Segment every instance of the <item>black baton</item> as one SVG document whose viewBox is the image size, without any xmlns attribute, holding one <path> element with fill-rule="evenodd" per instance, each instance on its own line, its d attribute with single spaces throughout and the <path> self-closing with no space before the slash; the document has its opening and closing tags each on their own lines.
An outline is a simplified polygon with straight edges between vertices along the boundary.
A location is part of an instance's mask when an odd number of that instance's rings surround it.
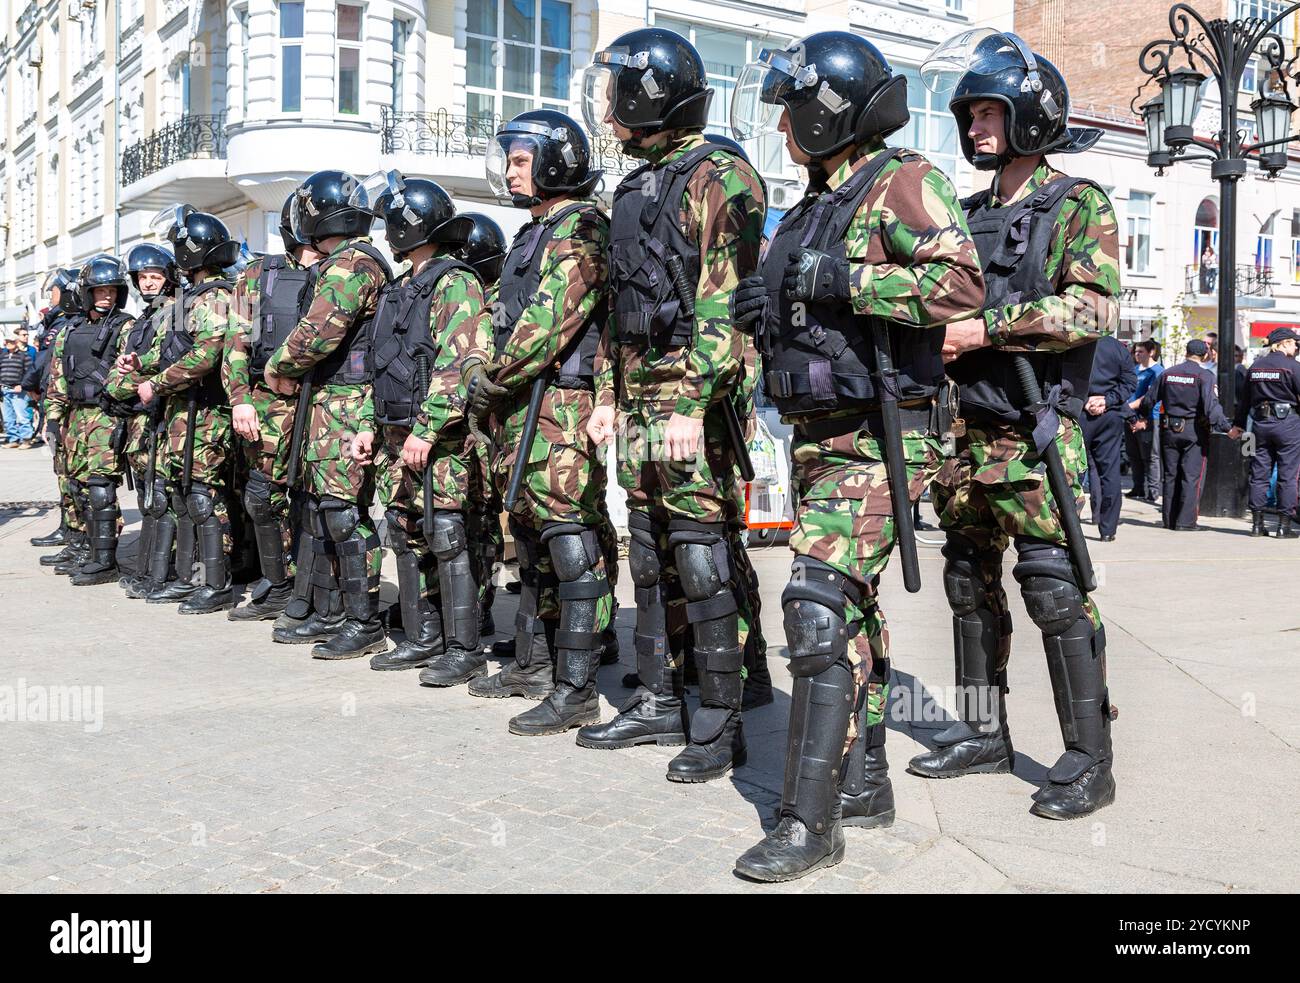
<svg viewBox="0 0 1300 983">
<path fill-rule="evenodd" d="M 431 474 L 432 468 L 432 453 L 422 473 L 422 531 L 426 541 L 431 541 L 433 536 L 433 503 Z M 430 371 L 427 353 L 419 352 L 414 356 L 415 366 L 414 388 L 415 404 L 412 409 L 412 417 L 416 415 L 427 397 L 430 383 Z"/>
<path fill-rule="evenodd" d="M 187 411 L 186 433 L 183 446 L 182 494 L 188 497 L 191 491 L 196 422 L 197 422 L 197 386 L 192 384 L 187 395 Z"/>
<path fill-rule="evenodd" d="M 728 393 L 721 402 L 729 439 L 742 479 L 747 482 L 752 482 L 756 474 L 735 406 Z"/>
<path fill-rule="evenodd" d="M 872 319 L 871 332 L 880 391 L 879 395 L 882 421 L 882 441 L 887 479 L 890 487 L 891 509 L 893 514 L 905 589 L 911 593 L 919 592 L 921 583 L 906 459 L 902 441 L 901 423 L 897 402 L 897 372 L 893 363 L 887 327 Z"/>
<path fill-rule="evenodd" d="M 301 468 L 300 463 L 303 443 L 311 404 L 314 370 L 314 366 L 301 379 L 291 435 L 287 471 L 287 486 L 293 488 L 297 486 Z"/>
<path fill-rule="evenodd" d="M 503 500 L 503 508 L 506 513 L 511 512 L 518 498 L 531 449 L 537 431 L 542 402 L 549 383 L 551 372 L 547 369 L 535 379 L 532 386 L 524 424 L 516 450 L 516 457 L 510 475 L 507 490 Z"/>
</svg>

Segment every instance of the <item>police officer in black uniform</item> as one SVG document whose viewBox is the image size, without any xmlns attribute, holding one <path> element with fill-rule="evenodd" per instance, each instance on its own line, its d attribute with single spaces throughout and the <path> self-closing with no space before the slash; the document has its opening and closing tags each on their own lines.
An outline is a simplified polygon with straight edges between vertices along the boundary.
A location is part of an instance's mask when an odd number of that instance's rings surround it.
<svg viewBox="0 0 1300 983">
<path fill-rule="evenodd" d="M 1114 541 L 1122 503 L 1120 484 L 1121 449 L 1125 432 L 1125 420 L 1133 415 L 1127 404 L 1135 392 L 1137 383 L 1133 359 L 1127 348 L 1112 335 L 1105 335 L 1098 340 L 1082 420 L 1089 465 L 1088 471 L 1093 517 L 1099 528 L 1099 538 L 1103 541 Z"/>
<path fill-rule="evenodd" d="M 1156 403 L 1163 403 L 1163 413 L 1160 419 L 1163 480 L 1162 512 L 1164 527 L 1184 532 L 1196 530 L 1205 449 L 1211 429 L 1228 432 L 1235 440 L 1242 432 L 1228 421 L 1215 392 L 1214 378 L 1204 367 L 1211 348 L 1204 340 L 1195 339 L 1188 342 L 1185 361 L 1167 369 L 1148 391 L 1138 411 L 1139 415 L 1147 415 Z"/>
<path fill-rule="evenodd" d="M 1266 338 L 1271 350 L 1254 361 L 1246 373 L 1246 381 L 1238 406 L 1237 426 L 1244 427 L 1247 415 L 1254 421 L 1256 452 L 1251 465 L 1249 503 L 1252 516 L 1252 536 L 1266 536 L 1264 514 L 1273 468 L 1277 468 L 1277 507 L 1280 517 L 1278 537 L 1297 538 L 1292 526 L 1297 503 L 1297 474 L 1300 469 L 1300 363 L 1295 358 L 1300 335 L 1294 329 L 1284 327 L 1276 329 Z"/>
</svg>

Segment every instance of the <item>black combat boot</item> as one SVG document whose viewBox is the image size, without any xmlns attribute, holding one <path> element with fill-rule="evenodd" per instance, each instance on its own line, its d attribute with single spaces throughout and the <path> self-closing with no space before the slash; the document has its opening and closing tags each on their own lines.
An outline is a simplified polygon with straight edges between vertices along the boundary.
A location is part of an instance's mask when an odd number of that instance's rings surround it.
<svg viewBox="0 0 1300 983">
<path fill-rule="evenodd" d="M 1268 536 L 1265 521 L 1265 516 L 1263 510 L 1252 510 L 1252 527 L 1250 535 L 1253 537 L 1264 537 Z"/>
<path fill-rule="evenodd" d="M 188 498 L 188 508 L 198 534 L 200 557 L 203 569 L 203 584 L 179 606 L 178 613 L 182 615 L 210 614 L 230 609 L 235 603 L 228 556 L 225 551 L 222 524 L 216 512 L 217 503 L 215 489 L 195 483 Z"/>
<path fill-rule="evenodd" d="M 743 877 L 765 882 L 789 881 L 842 861 L 845 849 L 837 774 L 852 709 L 853 673 L 842 653 L 846 639 L 822 639 L 836 648 L 827 654 L 837 661 L 814 675 L 795 675 L 787 740 L 787 761 L 777 825 L 757 844 L 736 860 L 735 872 Z M 825 663 L 818 658 L 791 658 L 792 672 L 810 671 Z"/>
<path fill-rule="evenodd" d="M 543 736 L 563 733 L 573 728 L 599 722 L 600 716 L 598 695 L 596 691 L 595 678 L 599 658 L 596 649 L 565 648 L 557 641 L 558 651 L 554 691 L 534 707 L 512 718 L 508 726 L 510 733 L 521 736 Z M 599 635 L 585 638 L 590 644 L 595 642 Z M 563 632 L 557 632 L 557 639 L 564 639 Z"/>
<path fill-rule="evenodd" d="M 67 527 L 61 522 L 60 526 L 50 533 L 44 536 L 30 538 L 29 542 L 32 546 L 39 547 L 55 547 L 65 545 L 67 541 L 66 536 L 66 531 Z"/>
<path fill-rule="evenodd" d="M 774 693 L 765 651 L 757 651 L 761 642 L 761 637 L 751 630 L 745 649 L 745 675 L 743 688 L 742 711 L 749 711 L 774 703 Z"/>
<path fill-rule="evenodd" d="M 89 586 L 115 582 L 120 575 L 116 557 L 118 534 L 117 524 L 119 516 L 114 479 L 95 475 L 86 482 L 86 492 L 89 506 L 87 528 L 91 552 L 89 559 L 73 572 L 70 582 L 75 586 Z"/>
<path fill-rule="evenodd" d="M 200 586 L 194 578 L 197 557 L 196 528 L 186 506 L 184 497 L 176 490 L 172 490 L 169 514 L 175 524 L 175 564 L 177 579 L 164 584 L 146 596 L 146 602 L 152 604 L 166 604 L 182 602 L 197 592 Z"/>
<path fill-rule="evenodd" d="M 522 660 L 517 653 L 515 661 L 499 672 L 474 678 L 469 682 L 469 692 L 472 696 L 490 698 L 520 697 L 536 701 L 545 700 L 554 690 L 554 654 L 542 619 L 535 619 L 536 633 L 515 636 L 525 638 L 525 645 L 516 645 L 516 653 L 524 652 Z M 426 669 L 421 675 L 421 684 L 425 683 L 426 673 L 435 679 L 442 678 Z M 435 680 L 428 685 L 440 685 Z"/>
<path fill-rule="evenodd" d="M 77 554 L 79 544 L 85 540 L 85 532 L 69 529 L 66 534 L 63 547 L 57 553 L 42 555 L 38 560 L 39 565 L 49 567 L 67 563 Z"/>
<path fill-rule="evenodd" d="M 1300 537 L 1300 533 L 1297 533 L 1293 528 L 1293 517 L 1288 514 L 1284 514 L 1280 517 L 1279 524 L 1279 530 L 1277 534 L 1277 538 L 1290 539 Z"/>
<path fill-rule="evenodd" d="M 688 717 L 684 697 L 685 690 L 681 672 L 661 663 L 653 669 L 647 666 L 638 671 L 638 678 L 651 680 L 652 685 L 638 687 L 636 693 L 620 707 L 618 714 L 608 723 L 597 723 L 582 727 L 577 733 L 576 744 L 593 749 L 619 749 L 645 744 L 664 746 L 681 746 L 687 744 Z"/>
<path fill-rule="evenodd" d="M 422 685 L 445 687 L 476 680 L 486 674 L 486 659 L 481 642 L 480 600 L 474 558 L 467 547 L 468 540 L 463 512 L 435 511 L 429 545 L 436 560 L 439 586 L 438 599 L 441 615 L 444 651 L 431 660 L 421 672 L 419 680 Z"/>
<path fill-rule="evenodd" d="M 311 612 L 305 619 L 297 620 L 291 625 L 275 625 L 272 634 L 273 641 L 283 644 L 306 644 L 325 641 L 331 638 L 342 629 L 345 620 L 342 613 L 341 602 L 323 611 L 318 609 Z"/>
<path fill-rule="evenodd" d="M 293 596 L 293 584 L 287 580 L 279 584 L 273 584 L 263 578 L 255 584 L 250 592 L 250 597 L 247 602 L 228 611 L 227 619 L 234 622 L 254 622 L 274 619 L 283 614 Z"/>
<path fill-rule="evenodd" d="M 885 747 L 886 728 L 883 722 L 861 730 L 844 761 L 840 798 L 843 825 L 864 828 L 882 828 L 891 826 L 895 819 L 895 805 L 892 784 L 889 778 Z"/>
</svg>

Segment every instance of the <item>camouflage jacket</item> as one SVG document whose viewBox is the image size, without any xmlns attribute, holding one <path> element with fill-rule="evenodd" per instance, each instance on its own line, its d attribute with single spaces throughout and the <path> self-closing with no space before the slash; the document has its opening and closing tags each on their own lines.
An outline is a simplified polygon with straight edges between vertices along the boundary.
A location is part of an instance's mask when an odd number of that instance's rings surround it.
<svg viewBox="0 0 1300 983">
<path fill-rule="evenodd" d="M 373 316 L 386 281 L 385 273 L 371 257 L 352 246 L 359 241 L 370 242 L 367 237 L 344 239 L 326 258 L 319 261 L 320 273 L 308 312 L 275 352 L 268 358 L 267 371 L 282 376 L 299 378 L 340 345 L 355 322 Z M 341 386 L 332 388 L 353 389 L 358 387 Z"/>
<path fill-rule="evenodd" d="M 765 188 L 753 167 L 728 153 L 718 152 L 711 155 L 693 171 L 679 209 L 679 224 L 686 238 L 699 243 L 701 270 L 695 298 L 695 337 L 692 345 L 664 352 L 603 344 L 598 353 L 596 368 L 597 405 L 612 406 L 618 401 L 628 399 L 657 404 L 683 415 L 701 418 L 712 401 L 753 376 L 745 372 L 746 350 L 754 340 L 733 328 L 729 301 L 739 281 L 757 271 L 765 216 Z M 702 133 L 675 134 L 664 146 L 643 154 L 658 168 L 674 161 L 705 142 Z"/>
<path fill-rule="evenodd" d="M 198 298 L 187 316 L 189 323 L 183 327 L 192 333 L 193 347 L 171 366 L 149 378 L 158 394 L 169 395 L 185 388 L 195 381 L 220 368 L 231 297 L 231 291 L 222 286 L 208 291 Z"/>
<path fill-rule="evenodd" d="M 140 354 L 141 368 L 136 372 L 120 372 L 115 368 L 110 371 L 105 388 L 112 398 L 125 402 L 133 400 L 139 383 L 158 373 L 162 346 L 172 319 L 176 312 L 175 297 L 169 296 L 163 298 L 155 316 L 154 336 L 148 349 Z M 119 356 L 127 351 L 130 331 L 125 329 L 120 336 Z M 140 317 L 146 316 L 152 311 L 145 311 Z"/>
<path fill-rule="evenodd" d="M 55 423 L 68 419 L 73 408 L 68 393 L 68 382 L 64 372 L 64 356 L 66 341 L 71 331 L 95 331 L 95 323 L 86 316 L 78 316 L 69 321 L 68 327 L 58 333 L 51 355 L 49 383 L 45 395 L 45 411 L 48 420 Z M 133 319 L 126 322 L 121 326 L 119 338 L 123 338 L 130 330 L 133 323 Z"/>
<path fill-rule="evenodd" d="M 1060 212 L 1045 269 L 1047 280 L 1057 285 L 1057 294 L 1036 301 L 999 306 L 986 310 L 983 314 L 991 344 L 1019 350 L 1063 351 L 1116 330 L 1120 284 L 1118 228 L 1113 208 L 1105 194 L 1090 185 L 1070 191 Z M 1042 162 L 1018 195 L 1008 205 L 1027 197 L 1063 173 Z"/>
<path fill-rule="evenodd" d="M 490 318 L 481 283 L 476 276 L 462 270 L 454 270 L 440 277 L 430 309 L 430 336 L 436 351 L 430 370 L 430 387 L 412 430 L 417 438 L 433 443 L 447 431 L 464 420 L 465 394 L 460 375 L 463 364 L 471 358 L 486 362 L 490 361 Z M 373 394 L 368 391 L 360 412 L 360 428 L 374 432 Z M 410 276 L 409 271 L 396 285 Z"/>
<path fill-rule="evenodd" d="M 222 365 L 222 383 L 232 406 L 252 402 L 251 355 L 251 330 L 261 302 L 260 285 L 265 259 L 260 257 L 248 264 L 236 281 L 228 319 Z M 292 256 L 286 254 L 283 259 L 289 269 L 299 269 L 300 265 Z"/>
</svg>

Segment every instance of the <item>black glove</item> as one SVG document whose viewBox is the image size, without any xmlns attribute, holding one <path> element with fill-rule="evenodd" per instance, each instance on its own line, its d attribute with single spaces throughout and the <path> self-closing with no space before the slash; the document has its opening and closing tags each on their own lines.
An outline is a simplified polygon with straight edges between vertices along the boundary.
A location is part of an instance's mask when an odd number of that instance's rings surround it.
<svg viewBox="0 0 1300 983">
<path fill-rule="evenodd" d="M 462 381 L 466 388 L 468 412 L 475 417 L 485 417 L 498 402 L 509 394 L 508 389 L 493 382 L 485 365 L 479 359 L 473 359 L 465 364 L 462 371 Z"/>
<path fill-rule="evenodd" d="M 850 301 L 849 266 L 847 259 L 838 259 L 816 250 L 802 248 L 797 250 L 790 256 L 783 278 L 783 290 L 790 299 L 818 302 L 835 301 L 846 302 Z"/>
<path fill-rule="evenodd" d="M 735 327 L 744 330 L 749 329 L 763 317 L 768 297 L 768 290 L 762 275 L 754 275 L 740 280 L 732 296 L 732 317 Z"/>
</svg>

